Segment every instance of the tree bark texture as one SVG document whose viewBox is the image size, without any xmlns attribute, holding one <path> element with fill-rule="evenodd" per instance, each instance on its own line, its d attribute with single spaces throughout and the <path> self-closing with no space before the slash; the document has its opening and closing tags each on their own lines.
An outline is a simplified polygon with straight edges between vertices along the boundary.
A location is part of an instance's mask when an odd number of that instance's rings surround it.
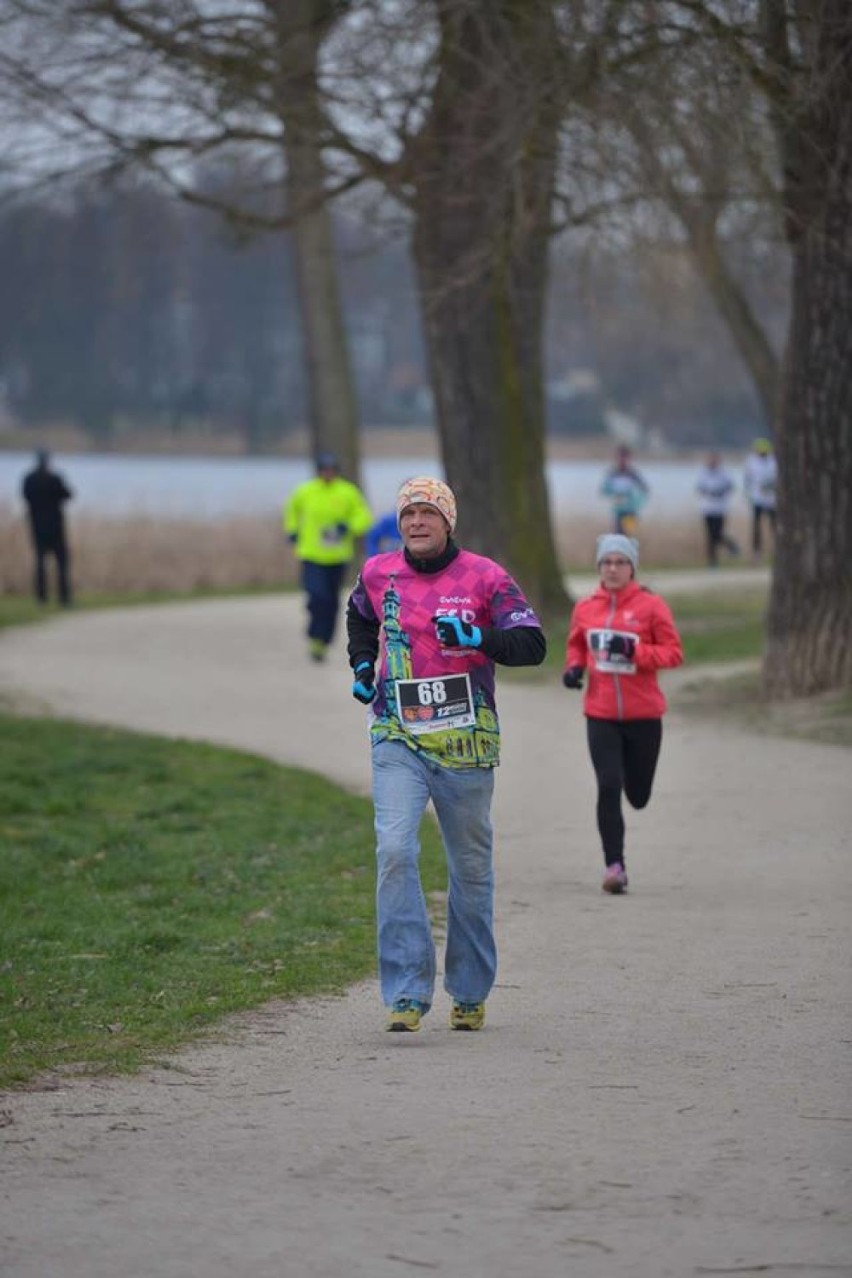
<svg viewBox="0 0 852 1278">
<path fill-rule="evenodd" d="M 778 113 L 785 176 L 787 231 L 793 257 L 792 317 L 785 363 L 782 410 L 776 437 L 779 468 L 779 519 L 764 668 L 766 692 L 775 700 L 852 686 L 852 299 L 852 9 L 847 0 L 826 0 L 819 6 L 807 5 L 814 23 L 812 62 L 803 72 L 787 109 Z"/>
<path fill-rule="evenodd" d="M 323 119 L 318 81 L 318 59 L 325 22 L 333 18 L 334 6 L 326 0 L 272 0 L 268 6 L 275 22 L 279 70 L 276 103 L 283 126 L 287 173 L 286 185 L 289 212 L 294 218 L 291 235 L 299 301 L 310 404 L 310 433 L 314 452 L 329 451 L 338 455 L 344 475 L 360 483 L 360 457 L 358 408 L 344 319 L 332 217 L 326 195 L 326 173 L 322 151 Z"/>
<path fill-rule="evenodd" d="M 437 5 L 441 26 L 439 72 L 429 116 L 419 139 L 412 171 L 415 191 L 413 245 L 445 472 L 459 505 L 459 535 L 466 546 L 505 563 L 544 616 L 565 618 L 567 600 L 553 544 L 545 468 L 545 409 L 543 389 L 542 333 L 558 118 L 550 61 L 556 42 L 549 5 L 532 0 L 461 4 L 456 1 Z"/>
</svg>

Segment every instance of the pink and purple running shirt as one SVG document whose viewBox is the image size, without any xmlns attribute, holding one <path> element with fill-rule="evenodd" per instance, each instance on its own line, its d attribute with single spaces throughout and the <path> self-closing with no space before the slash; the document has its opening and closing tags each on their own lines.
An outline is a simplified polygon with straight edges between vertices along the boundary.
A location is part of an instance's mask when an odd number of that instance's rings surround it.
<svg viewBox="0 0 852 1278">
<path fill-rule="evenodd" d="M 517 627 L 538 627 L 542 624 L 512 577 L 496 562 L 463 549 L 445 568 L 435 573 L 420 573 L 407 563 L 402 550 L 378 555 L 366 561 L 349 601 L 365 620 L 380 623 L 381 635 L 376 697 L 370 708 L 370 731 L 373 741 L 400 740 L 414 750 L 426 752 L 440 764 L 454 768 L 493 767 L 499 763 L 500 740 L 495 701 L 495 662 L 476 648 L 442 646 L 431 618 L 439 615 L 456 616 L 473 625 L 507 630 Z"/>
</svg>

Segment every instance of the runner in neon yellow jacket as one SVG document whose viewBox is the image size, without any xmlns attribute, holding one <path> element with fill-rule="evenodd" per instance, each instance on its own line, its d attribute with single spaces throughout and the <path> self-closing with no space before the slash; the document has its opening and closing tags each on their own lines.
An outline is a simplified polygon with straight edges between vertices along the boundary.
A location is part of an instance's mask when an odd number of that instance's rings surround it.
<svg viewBox="0 0 852 1278">
<path fill-rule="evenodd" d="M 343 575 L 354 554 L 356 538 L 364 535 L 373 524 L 373 514 L 358 486 L 340 477 L 338 461 L 332 454 L 321 454 L 316 461 L 317 475 L 296 488 L 284 505 L 283 527 L 301 564 L 301 583 L 307 597 L 309 651 L 313 660 L 322 661 L 335 634 Z"/>
</svg>

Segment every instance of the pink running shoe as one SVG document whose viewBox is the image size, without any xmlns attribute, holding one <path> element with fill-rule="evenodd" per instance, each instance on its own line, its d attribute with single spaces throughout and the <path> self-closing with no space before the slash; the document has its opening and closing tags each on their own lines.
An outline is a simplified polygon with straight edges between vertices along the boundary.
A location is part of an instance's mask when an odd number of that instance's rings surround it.
<svg viewBox="0 0 852 1278">
<path fill-rule="evenodd" d="M 611 894 L 620 894 L 628 888 L 628 877 L 621 863 L 614 863 L 608 866 L 602 884 L 602 889 Z"/>
</svg>

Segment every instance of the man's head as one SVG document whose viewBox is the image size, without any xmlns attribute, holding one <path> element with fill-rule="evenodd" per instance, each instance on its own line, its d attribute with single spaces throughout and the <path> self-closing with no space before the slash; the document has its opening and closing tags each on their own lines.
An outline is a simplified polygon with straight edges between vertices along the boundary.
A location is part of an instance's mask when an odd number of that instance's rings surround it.
<svg viewBox="0 0 852 1278">
<path fill-rule="evenodd" d="M 332 452 L 324 451 L 318 454 L 315 460 L 316 473 L 322 478 L 330 479 L 339 474 L 340 466 L 338 458 Z"/>
<path fill-rule="evenodd" d="M 770 454 L 772 450 L 772 446 L 769 439 L 762 437 L 757 437 L 753 443 L 753 450 L 757 455 L 766 456 Z"/>
<path fill-rule="evenodd" d="M 456 503 L 454 494 L 447 484 L 437 478 L 421 476 L 405 480 L 398 493 L 396 504 L 397 524 L 405 546 L 412 555 L 421 558 L 432 558 L 442 553 L 456 525 Z"/>
<path fill-rule="evenodd" d="M 639 556 L 639 545 L 637 540 L 622 534 L 611 533 L 598 536 L 596 547 L 596 564 L 603 584 L 610 589 L 618 589 L 634 577 L 638 568 Z"/>
<path fill-rule="evenodd" d="M 50 460 L 50 455 L 47 449 L 38 449 L 35 455 L 37 464 L 40 468 L 45 469 L 48 467 Z"/>
</svg>

